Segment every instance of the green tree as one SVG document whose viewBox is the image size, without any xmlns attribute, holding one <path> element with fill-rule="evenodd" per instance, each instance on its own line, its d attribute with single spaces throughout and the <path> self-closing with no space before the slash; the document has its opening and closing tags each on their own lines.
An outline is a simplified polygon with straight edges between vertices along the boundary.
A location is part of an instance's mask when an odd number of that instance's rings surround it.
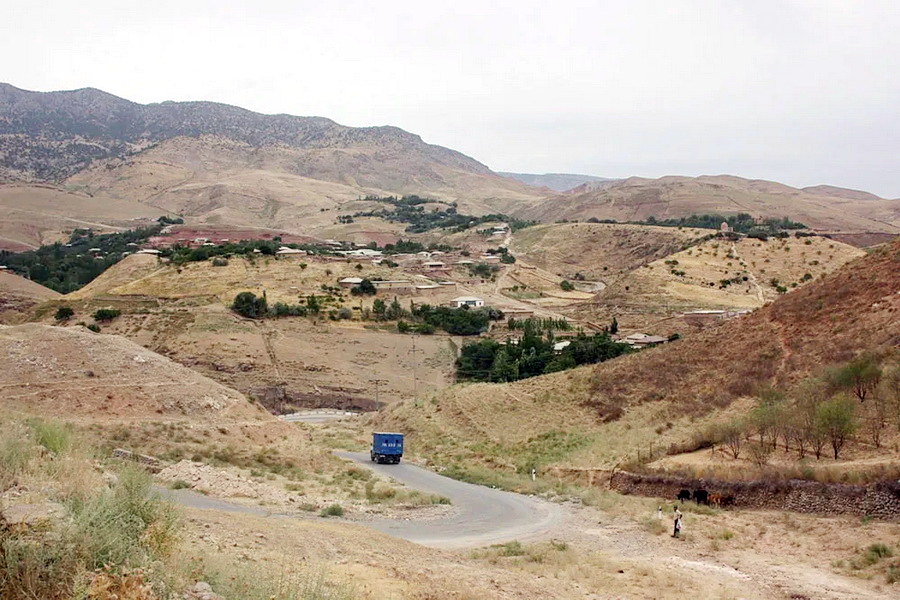
<svg viewBox="0 0 900 600">
<path fill-rule="evenodd" d="M 238 314 L 247 318 L 260 318 L 266 315 L 267 311 L 267 302 L 265 297 L 257 297 L 253 292 L 242 292 L 237 294 L 232 304 L 231 309 Z"/>
<path fill-rule="evenodd" d="M 571 354 L 567 353 L 563 353 L 555 357 L 548 362 L 544 369 L 544 373 L 552 373 L 567 370 L 576 366 L 575 360 Z"/>
<path fill-rule="evenodd" d="M 387 308 L 384 314 L 388 320 L 393 320 L 398 319 L 403 316 L 404 312 L 396 296 L 391 303 Z"/>
<path fill-rule="evenodd" d="M 385 315 L 386 309 L 386 303 L 381 298 L 376 298 L 373 303 L 372 310 L 378 319 L 383 319 Z"/>
<path fill-rule="evenodd" d="M 877 357 L 870 353 L 863 353 L 848 362 L 843 366 L 830 370 L 828 374 L 828 380 L 834 390 L 851 390 L 861 402 L 865 402 L 867 395 L 876 389 L 882 376 L 882 372 Z"/>
<path fill-rule="evenodd" d="M 817 428 L 827 437 L 831 444 L 834 458 L 838 459 L 841 450 L 849 436 L 856 430 L 855 405 L 851 398 L 843 394 L 839 394 L 821 403 L 817 408 L 816 415 Z"/>
<path fill-rule="evenodd" d="M 71 307 L 67 306 L 62 306 L 57 309 L 55 316 L 56 321 L 63 321 L 68 319 L 75 315 L 74 311 Z"/>
<path fill-rule="evenodd" d="M 490 376 L 491 381 L 496 382 L 505 382 L 516 381 L 519 377 L 519 370 L 517 362 L 509 356 L 505 348 L 498 352 L 491 369 Z"/>
<path fill-rule="evenodd" d="M 372 281 L 365 277 L 360 283 L 356 285 L 351 288 L 351 295 L 375 295 L 377 292 L 376 288 L 372 282 Z"/>
<path fill-rule="evenodd" d="M 102 322 L 106 321 L 110 321 L 116 318 L 121 315 L 121 311 L 117 309 L 101 308 L 94 312 L 92 316 L 96 321 Z"/>
<path fill-rule="evenodd" d="M 321 303 L 319 299 L 316 295 L 309 295 L 306 300 L 307 302 L 307 311 L 311 314 L 317 315 L 321 310 Z"/>
</svg>

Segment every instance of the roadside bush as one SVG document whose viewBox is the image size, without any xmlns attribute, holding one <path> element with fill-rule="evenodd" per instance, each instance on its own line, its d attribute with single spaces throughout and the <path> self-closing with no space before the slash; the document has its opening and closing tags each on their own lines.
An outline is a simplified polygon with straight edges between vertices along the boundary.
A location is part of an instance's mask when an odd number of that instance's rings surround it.
<svg viewBox="0 0 900 600">
<path fill-rule="evenodd" d="M 74 508 L 75 538 L 86 554 L 87 569 L 98 569 L 106 565 L 127 565 L 139 566 L 166 555 L 171 551 L 177 538 L 178 515 L 174 507 L 151 491 L 151 478 L 147 472 L 136 466 L 130 466 L 120 470 L 115 486 Z"/>
<path fill-rule="evenodd" d="M 57 309 L 55 316 L 55 320 L 60 321 L 67 320 L 75 315 L 74 311 L 71 307 L 67 306 L 62 306 Z"/>
<path fill-rule="evenodd" d="M 325 517 L 342 517 L 344 514 L 344 509 L 341 505 L 337 504 L 333 504 L 323 509 L 320 513 L 320 516 Z"/>
<path fill-rule="evenodd" d="M 94 312 L 92 316 L 95 321 L 101 322 L 105 322 L 113 320 L 121 315 L 121 311 L 117 309 L 102 308 Z"/>
</svg>

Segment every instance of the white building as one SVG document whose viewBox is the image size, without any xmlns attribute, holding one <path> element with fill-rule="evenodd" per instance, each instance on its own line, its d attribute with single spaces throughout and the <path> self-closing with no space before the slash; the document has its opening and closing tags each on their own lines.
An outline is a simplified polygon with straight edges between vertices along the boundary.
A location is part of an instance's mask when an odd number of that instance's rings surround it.
<svg viewBox="0 0 900 600">
<path fill-rule="evenodd" d="M 478 308 L 479 307 L 483 307 L 486 302 L 482 299 L 477 297 L 467 296 L 462 296 L 460 297 L 454 298 L 451 302 L 456 308 L 460 308 L 465 306 Z"/>
<path fill-rule="evenodd" d="M 341 287 L 345 288 L 349 288 L 362 283 L 363 279 L 358 277 L 347 277 L 342 279 L 338 282 Z"/>
</svg>

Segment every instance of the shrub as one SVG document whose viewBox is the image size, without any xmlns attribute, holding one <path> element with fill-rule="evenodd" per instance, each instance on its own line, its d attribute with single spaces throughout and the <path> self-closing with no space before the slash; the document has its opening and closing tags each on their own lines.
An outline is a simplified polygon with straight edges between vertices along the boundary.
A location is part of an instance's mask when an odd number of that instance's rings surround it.
<svg viewBox="0 0 900 600">
<path fill-rule="evenodd" d="M 338 504 L 333 504 L 323 509 L 320 513 L 320 516 L 325 517 L 342 517 L 344 514 L 344 510 L 342 506 Z"/>
<path fill-rule="evenodd" d="M 269 309 L 268 314 L 274 317 L 299 316 L 306 316 L 307 310 L 305 306 L 297 305 L 291 305 L 281 302 L 277 302 Z"/>
<path fill-rule="evenodd" d="M 94 312 L 92 316 L 95 321 L 102 322 L 110 321 L 120 316 L 121 315 L 121 311 L 117 309 L 102 308 Z"/>
<path fill-rule="evenodd" d="M 222 257 L 216 257 L 212 259 L 211 263 L 213 267 L 223 267 L 228 265 L 229 264 L 228 260 Z"/>
<path fill-rule="evenodd" d="M 96 324 L 92 323 L 93 324 L 86 325 L 86 328 L 91 331 L 97 333 L 101 332 L 101 328 Z"/>
<path fill-rule="evenodd" d="M 74 311 L 71 307 L 67 306 L 62 306 L 57 309 L 55 316 L 56 321 L 63 321 L 68 319 L 75 315 Z"/>
<path fill-rule="evenodd" d="M 563 280 L 560 284 L 560 288 L 564 291 L 573 291 L 575 288 L 573 284 L 567 280 Z"/>
<path fill-rule="evenodd" d="M 35 421 L 28 423 L 34 435 L 36 442 L 54 455 L 58 455 L 66 451 L 72 446 L 73 434 L 71 426 L 57 422 Z"/>
<path fill-rule="evenodd" d="M 141 565 L 161 556 L 167 555 L 174 545 L 178 523 L 178 516 L 173 506 L 151 491 L 151 477 L 139 467 L 129 466 L 119 472 L 117 481 L 113 488 L 76 507 L 74 513 L 77 539 L 87 552 L 87 565 L 89 569 L 97 569 L 107 565 Z"/>
<path fill-rule="evenodd" d="M 257 297 L 253 292 L 240 292 L 235 298 L 232 304 L 231 309 L 238 314 L 247 318 L 259 318 L 265 315 L 267 311 L 267 302 L 265 297 Z"/>
<path fill-rule="evenodd" d="M 521 556 L 525 554 L 525 550 L 519 541 L 513 541 L 496 546 L 499 550 L 499 555 L 504 556 L 512 557 L 515 556 Z"/>
<path fill-rule="evenodd" d="M 191 488 L 191 486 L 188 482 L 179 479 L 172 482 L 169 487 L 174 490 L 187 489 Z"/>
<path fill-rule="evenodd" d="M 360 283 L 352 287 L 350 291 L 352 295 L 360 296 L 361 295 L 375 295 L 377 291 L 373 283 L 368 279 L 364 278 Z"/>
</svg>

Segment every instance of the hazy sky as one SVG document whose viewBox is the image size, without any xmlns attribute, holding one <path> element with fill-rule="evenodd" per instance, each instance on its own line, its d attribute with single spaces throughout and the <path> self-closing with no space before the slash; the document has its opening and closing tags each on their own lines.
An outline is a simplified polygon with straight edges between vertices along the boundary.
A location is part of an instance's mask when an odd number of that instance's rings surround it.
<svg viewBox="0 0 900 600">
<path fill-rule="evenodd" d="M 3 0 L 0 79 L 24 88 L 44 91 L 92 86 L 138 102 L 206 99 L 234 104 L 262 112 L 326 116 L 349 126 L 393 124 L 421 135 L 426 141 L 461 150 L 497 170 L 533 172 L 579 172 L 611 177 L 714 174 L 725 173 L 776 180 L 798 186 L 826 183 L 864 189 L 890 197 L 900 197 L 900 1 L 721 2 L 569 2 L 515 2 L 341 1 L 93 1 Z"/>
</svg>

